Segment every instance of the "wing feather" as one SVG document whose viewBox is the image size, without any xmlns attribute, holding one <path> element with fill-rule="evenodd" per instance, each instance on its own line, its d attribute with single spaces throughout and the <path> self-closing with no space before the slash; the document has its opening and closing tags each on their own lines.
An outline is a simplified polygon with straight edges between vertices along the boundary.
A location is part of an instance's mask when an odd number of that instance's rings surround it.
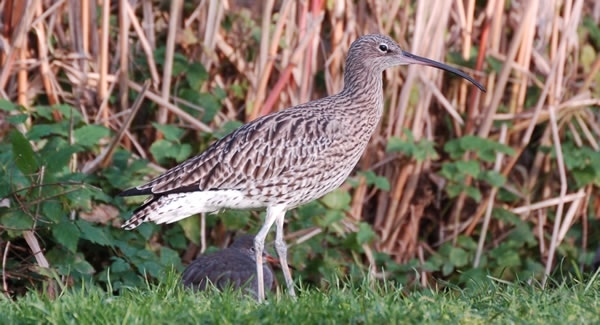
<svg viewBox="0 0 600 325">
<path fill-rule="evenodd" d="M 186 161 L 143 185 L 124 191 L 121 195 L 126 196 L 135 195 L 176 193 L 180 191 L 228 189 L 244 189 L 277 182 L 277 178 L 285 174 L 304 168 L 314 168 L 306 162 L 321 160 L 324 151 L 330 149 L 332 143 L 338 138 L 345 136 L 340 123 L 324 109 L 320 110 L 311 109 L 311 115 L 307 115 L 303 107 L 311 103 L 266 116 L 244 125 L 215 143 L 201 154 Z"/>
</svg>

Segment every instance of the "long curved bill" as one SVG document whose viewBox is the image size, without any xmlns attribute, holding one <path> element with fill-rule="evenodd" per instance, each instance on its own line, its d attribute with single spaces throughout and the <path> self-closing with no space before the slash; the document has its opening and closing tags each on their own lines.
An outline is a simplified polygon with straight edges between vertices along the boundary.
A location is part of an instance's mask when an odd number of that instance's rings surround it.
<svg viewBox="0 0 600 325">
<path fill-rule="evenodd" d="M 457 75 L 471 82 L 482 91 L 486 93 L 486 88 L 467 74 L 459 70 L 447 65 L 440 62 L 436 61 L 423 57 L 421 57 L 405 51 L 401 51 L 405 60 L 406 64 L 417 64 L 435 67 L 452 73 Z"/>
<path fill-rule="evenodd" d="M 277 266 L 277 267 L 281 268 L 281 265 L 280 260 L 267 253 L 266 252 L 263 256 L 263 259 L 268 263 L 273 266 Z M 288 265 L 290 269 L 294 270 L 295 272 L 296 268 L 292 265 Z"/>
</svg>

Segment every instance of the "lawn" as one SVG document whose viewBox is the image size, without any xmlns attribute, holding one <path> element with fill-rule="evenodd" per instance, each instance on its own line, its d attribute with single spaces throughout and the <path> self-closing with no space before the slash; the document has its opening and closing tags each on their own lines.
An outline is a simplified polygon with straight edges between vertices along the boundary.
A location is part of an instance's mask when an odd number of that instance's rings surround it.
<svg viewBox="0 0 600 325">
<path fill-rule="evenodd" d="M 471 283 L 467 288 L 425 289 L 417 291 L 407 291 L 388 283 L 372 286 L 366 283 L 355 285 L 340 281 L 325 292 L 300 288 L 296 302 L 285 295 L 271 295 L 267 303 L 259 304 L 234 292 L 217 293 L 213 292 L 195 294 L 180 287 L 177 276 L 169 276 L 163 283 L 142 288 L 124 289 L 120 295 L 114 295 L 94 286 L 66 290 L 53 301 L 43 294 L 32 292 L 14 301 L 0 299 L 0 314 L 5 324 L 228 324 L 391 324 L 395 323 L 430 324 L 598 324 L 600 320 L 600 281 L 595 277 L 584 282 L 551 283 L 551 288 L 543 290 L 535 286 L 499 282 L 491 278 L 477 283 Z"/>
</svg>

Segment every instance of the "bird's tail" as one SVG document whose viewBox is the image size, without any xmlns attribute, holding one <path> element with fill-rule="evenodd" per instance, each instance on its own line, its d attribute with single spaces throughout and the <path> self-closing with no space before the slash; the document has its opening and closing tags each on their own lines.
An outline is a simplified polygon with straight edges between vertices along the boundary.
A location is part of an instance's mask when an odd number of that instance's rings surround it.
<svg viewBox="0 0 600 325">
<path fill-rule="evenodd" d="M 121 227 L 122 228 L 127 230 L 131 230 L 136 228 L 143 223 L 149 220 L 149 216 L 153 208 L 155 208 L 156 204 L 160 199 L 156 197 L 152 197 L 145 201 L 143 205 L 139 207 L 134 211 L 133 216 L 124 223 Z"/>
<path fill-rule="evenodd" d="M 158 224 L 167 223 L 172 223 L 180 220 L 192 215 L 204 212 L 214 212 L 218 210 L 220 206 L 212 204 L 208 198 L 214 196 L 214 193 L 210 193 L 198 191 L 196 192 L 173 193 L 164 195 L 155 195 L 148 200 L 141 206 L 135 210 L 133 216 L 122 225 L 122 228 L 129 230 L 133 229 L 145 222 L 151 221 Z"/>
</svg>

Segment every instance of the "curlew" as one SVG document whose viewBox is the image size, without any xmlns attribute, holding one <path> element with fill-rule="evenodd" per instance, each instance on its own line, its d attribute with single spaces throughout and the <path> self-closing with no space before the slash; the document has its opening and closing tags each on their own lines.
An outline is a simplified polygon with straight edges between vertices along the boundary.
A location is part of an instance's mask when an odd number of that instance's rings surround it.
<svg viewBox="0 0 600 325">
<path fill-rule="evenodd" d="M 266 208 L 266 220 L 254 239 L 258 285 L 258 301 L 264 300 L 263 270 L 262 261 L 265 239 L 274 222 L 276 226 L 275 248 L 281 264 L 288 292 L 292 297 L 296 294 L 287 261 L 287 248 L 283 237 L 284 217 L 288 210 L 321 197 L 340 186 L 347 178 L 361 157 L 382 115 L 383 103 L 382 75 L 384 70 L 398 65 L 417 64 L 430 66 L 448 71 L 468 80 L 484 92 L 484 87 L 465 73 L 444 64 L 403 51 L 391 38 L 381 35 L 364 35 L 351 44 L 345 64 L 344 87 L 340 93 L 285 109 L 259 118 L 242 126 L 213 144 L 203 153 L 184 162 L 147 183 L 123 192 L 121 196 L 152 195 L 145 203 L 134 211 L 133 217 L 121 227 L 130 230 L 144 222 L 151 221 L 159 224 L 175 222 L 192 215 L 205 212 L 215 212 L 222 209 L 245 209 Z"/>
</svg>

